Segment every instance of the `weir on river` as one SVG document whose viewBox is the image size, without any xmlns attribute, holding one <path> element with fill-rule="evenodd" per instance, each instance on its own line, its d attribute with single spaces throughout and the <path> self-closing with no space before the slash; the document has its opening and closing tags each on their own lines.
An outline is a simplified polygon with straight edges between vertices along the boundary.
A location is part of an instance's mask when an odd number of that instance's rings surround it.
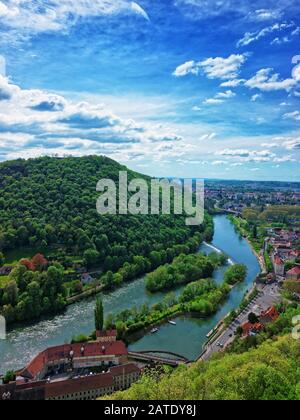
<svg viewBox="0 0 300 420">
<path fill-rule="evenodd" d="M 195 359 L 201 352 L 202 347 L 206 340 L 206 336 L 227 313 L 239 306 L 246 291 L 251 288 L 254 280 L 261 270 L 257 259 L 246 240 L 240 237 L 231 223 L 224 215 L 214 217 L 215 225 L 215 234 L 212 244 L 202 244 L 200 251 L 208 253 L 218 250 L 225 252 L 230 258 L 231 262 L 247 264 L 248 272 L 246 281 L 233 289 L 227 301 L 214 316 L 203 320 L 184 317 L 175 318 L 176 325 L 164 324 L 156 334 L 148 334 L 130 347 L 130 351 L 138 352 L 144 350 L 153 350 L 170 351 L 183 356 L 190 360 Z M 0 341 L 0 373 L 25 366 L 36 354 L 48 347 L 70 342 L 73 336 L 81 334 L 90 334 L 94 328 L 94 313 L 95 297 L 71 305 L 62 315 L 43 320 L 36 324 L 18 328 L 9 333 L 5 341 Z M 114 292 L 103 296 L 104 307 L 106 314 L 122 311 L 135 305 L 139 306 L 146 302 L 151 305 L 163 299 L 165 294 L 161 293 L 152 295 L 147 292 L 144 285 L 144 278 L 133 282 Z M 214 278 L 219 284 L 223 282 L 223 276 L 227 267 L 222 267 L 215 271 Z M 176 294 L 179 295 L 183 287 L 176 289 Z"/>
</svg>

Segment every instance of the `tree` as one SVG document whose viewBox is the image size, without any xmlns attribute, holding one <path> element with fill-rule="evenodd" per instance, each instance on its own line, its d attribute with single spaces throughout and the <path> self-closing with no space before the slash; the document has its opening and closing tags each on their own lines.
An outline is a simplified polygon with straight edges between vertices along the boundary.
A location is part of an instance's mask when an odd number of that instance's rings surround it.
<svg viewBox="0 0 300 420">
<path fill-rule="evenodd" d="M 9 384 L 10 382 L 14 382 L 16 379 L 16 375 L 14 371 L 8 371 L 5 375 L 3 379 L 3 383 L 5 384 Z"/>
<path fill-rule="evenodd" d="M 224 278 L 225 282 L 230 285 L 234 285 L 245 280 L 247 273 L 247 268 L 245 265 L 241 264 L 236 264 L 232 266 L 225 272 Z"/>
<path fill-rule="evenodd" d="M 44 256 L 45 255 L 40 254 L 36 254 L 31 260 L 34 267 L 36 271 L 42 271 L 46 267 L 48 262 Z"/>
<path fill-rule="evenodd" d="M 243 328 L 240 326 L 238 327 L 237 328 L 236 333 L 238 336 L 242 336 L 243 332 Z"/>
<path fill-rule="evenodd" d="M 98 251 L 94 249 L 89 249 L 84 252 L 84 259 L 86 264 L 88 268 L 91 267 L 95 266 L 98 263 L 100 255 Z"/>
<path fill-rule="evenodd" d="M 255 313 L 250 313 L 248 317 L 248 321 L 252 324 L 255 324 L 259 322 L 259 319 Z"/>
<path fill-rule="evenodd" d="M 95 312 L 95 327 L 97 331 L 101 331 L 103 330 L 104 320 L 104 312 L 103 303 L 101 299 L 99 297 L 96 301 Z"/>
<path fill-rule="evenodd" d="M 3 266 L 5 262 L 5 258 L 3 253 L 1 251 L 0 254 L 0 266 Z"/>
<path fill-rule="evenodd" d="M 252 234 L 254 239 L 257 239 L 258 232 L 257 227 L 257 225 L 254 225 L 253 228 L 253 233 Z"/>
<path fill-rule="evenodd" d="M 16 305 L 18 298 L 18 288 L 17 283 L 13 280 L 6 285 L 4 292 L 4 296 L 3 300 L 6 300 L 6 304 L 14 306 L 15 305 Z"/>
<path fill-rule="evenodd" d="M 34 271 L 35 267 L 31 260 L 27 259 L 23 259 L 20 261 L 20 265 L 21 265 L 27 268 L 27 270 L 32 271 Z"/>
</svg>

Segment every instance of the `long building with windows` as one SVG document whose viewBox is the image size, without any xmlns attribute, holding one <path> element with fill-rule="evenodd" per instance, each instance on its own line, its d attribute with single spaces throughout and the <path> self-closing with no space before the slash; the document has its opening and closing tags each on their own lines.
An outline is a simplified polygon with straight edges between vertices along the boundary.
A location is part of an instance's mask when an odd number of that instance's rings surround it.
<svg viewBox="0 0 300 420">
<path fill-rule="evenodd" d="M 111 394 L 116 391 L 126 389 L 140 378 L 141 370 L 137 365 L 128 361 L 128 351 L 123 341 L 116 341 L 116 331 L 109 331 L 104 333 L 97 332 L 97 341 L 78 344 L 63 345 L 46 349 L 38 355 L 23 369 L 18 372 L 16 381 L 5 385 L 0 385 L 0 400 L 88 400 Z"/>
</svg>

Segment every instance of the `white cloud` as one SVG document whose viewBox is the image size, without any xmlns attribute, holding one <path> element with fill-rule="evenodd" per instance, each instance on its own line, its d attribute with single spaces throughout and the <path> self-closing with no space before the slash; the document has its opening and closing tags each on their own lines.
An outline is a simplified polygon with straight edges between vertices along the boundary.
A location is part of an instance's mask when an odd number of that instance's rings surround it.
<svg viewBox="0 0 300 420">
<path fill-rule="evenodd" d="M 219 166 L 227 164 L 227 163 L 228 162 L 224 161 L 218 160 L 220 161 L 214 161 L 213 160 L 212 165 L 217 166 Z"/>
<path fill-rule="evenodd" d="M 216 95 L 216 98 L 227 99 L 228 99 L 232 98 L 236 96 L 236 93 L 232 92 L 234 91 L 228 90 L 225 92 L 221 92 Z"/>
<path fill-rule="evenodd" d="M 174 76 L 179 77 L 183 77 L 189 74 L 198 75 L 199 73 L 199 65 L 194 61 L 189 61 L 177 67 L 173 74 Z"/>
<path fill-rule="evenodd" d="M 295 29 L 295 23 L 293 22 L 288 23 L 284 22 L 286 23 L 277 23 L 271 26 L 269 26 L 259 31 L 253 32 L 247 32 L 242 39 L 239 40 L 237 44 L 238 47 L 245 46 L 247 46 L 275 32 L 280 32 L 285 31 L 291 29 L 293 29 L 292 34 L 293 32 L 295 37 L 296 33 L 294 33 Z"/>
<path fill-rule="evenodd" d="M 295 139 L 285 141 L 283 144 L 284 147 L 288 150 L 300 150 L 300 137 Z"/>
<path fill-rule="evenodd" d="M 255 102 L 262 98 L 262 95 L 260 94 L 256 94 L 252 96 L 251 99 L 252 102 Z"/>
<path fill-rule="evenodd" d="M 274 16 L 279 17 L 288 6 L 296 13 L 299 6 L 298 0 L 282 0 L 278 1 L 272 0 L 253 0 L 249 1 L 241 0 L 174 0 L 174 3 L 180 10 L 186 16 L 191 19 L 206 19 L 212 17 L 222 16 L 226 14 L 230 14 L 231 20 L 234 16 L 240 17 L 253 18 L 257 20 L 263 20 L 272 19 Z"/>
<path fill-rule="evenodd" d="M 273 69 L 268 68 L 266 69 L 262 69 L 258 71 L 256 75 L 246 82 L 245 85 L 251 89 L 257 88 L 262 91 L 273 91 L 284 90 L 289 91 L 296 85 L 296 81 L 292 78 L 281 80 L 279 74 L 273 74 Z"/>
<path fill-rule="evenodd" d="M 204 134 L 204 135 L 200 137 L 200 141 L 208 141 L 214 139 L 217 135 L 216 133 L 212 133 L 210 134 Z"/>
<path fill-rule="evenodd" d="M 237 163 L 233 163 L 229 166 L 235 167 L 239 167 L 244 165 L 243 164 L 239 162 L 235 162 Z"/>
<path fill-rule="evenodd" d="M 213 58 L 209 58 L 201 62 L 200 64 L 209 79 L 222 79 L 226 80 L 231 79 L 236 79 L 242 66 L 247 60 L 247 54 L 233 54 L 226 58 L 219 57 Z"/>
<path fill-rule="evenodd" d="M 277 148 L 279 147 L 277 143 L 263 143 L 262 142 L 261 147 L 266 148 Z"/>
<path fill-rule="evenodd" d="M 201 69 L 209 79 L 224 79 L 222 80 L 236 79 L 242 66 L 246 62 L 248 55 L 246 54 L 233 54 L 226 58 L 219 57 L 213 58 L 209 58 L 202 61 L 201 62 L 189 61 L 177 67 L 173 74 L 174 76 L 179 77 L 187 76 L 189 74 L 198 75 Z"/>
<path fill-rule="evenodd" d="M 280 45 L 288 43 L 294 41 L 292 40 L 300 34 L 300 27 L 296 27 L 290 34 L 280 37 L 276 37 L 271 43 L 271 45 Z"/>
<path fill-rule="evenodd" d="M 293 162 L 297 162 L 297 160 L 291 157 L 293 156 L 289 155 L 287 156 L 285 156 L 274 158 L 273 162 L 278 163 L 284 163 Z"/>
<path fill-rule="evenodd" d="M 299 64 L 293 68 L 292 75 L 294 79 L 298 82 L 300 82 L 300 64 Z"/>
<path fill-rule="evenodd" d="M 35 33 L 50 31 L 61 31 L 66 30 L 80 19 L 100 16 L 121 14 L 134 14 L 140 16 L 144 19 L 149 20 L 148 16 L 144 9 L 137 3 L 127 0 L 51 0 L 51 3 L 47 0 L 2 0 L 0 3 L 0 16 L 3 24 L 12 29 L 17 29 L 19 34 L 24 33 L 31 36 Z"/>
<path fill-rule="evenodd" d="M 271 9 L 257 9 L 259 10 L 255 10 L 252 14 L 251 12 L 248 17 L 252 20 L 257 21 L 262 21 L 273 20 L 278 19 L 282 17 L 283 13 L 281 10 Z"/>
<path fill-rule="evenodd" d="M 204 105 L 220 105 L 224 103 L 224 100 L 213 98 L 208 98 L 210 99 L 205 99 L 203 102 Z"/>
<path fill-rule="evenodd" d="M 148 123 L 139 123 L 131 119 L 120 117 L 111 112 L 105 105 L 86 102 L 71 102 L 62 96 L 54 93 L 40 90 L 25 90 L 14 84 L 7 78 L 0 76 L 0 152 L 1 158 L 10 159 L 17 157 L 35 156 L 52 153 L 78 155 L 93 154 L 105 154 L 122 161 L 127 160 L 134 156 L 136 160 L 140 158 L 150 157 L 155 160 L 170 156 L 180 156 L 193 151 L 192 146 L 183 142 L 183 137 L 169 126 L 155 125 Z"/>
<path fill-rule="evenodd" d="M 242 161 L 253 162 L 268 162 L 277 156 L 269 150 L 263 150 L 259 151 L 246 149 L 225 149 L 220 151 L 216 152 L 216 155 L 237 158 L 244 160 Z"/>
<path fill-rule="evenodd" d="M 297 121 L 300 121 L 300 113 L 299 111 L 295 111 L 293 112 L 284 114 L 283 118 L 284 117 L 286 119 L 293 119 Z"/>
<path fill-rule="evenodd" d="M 229 90 L 226 91 L 217 93 L 214 98 L 209 98 L 204 100 L 203 104 L 208 105 L 219 105 L 224 103 L 226 99 L 227 100 L 230 99 L 236 96 L 236 95 L 233 91 Z"/>
<path fill-rule="evenodd" d="M 224 82 L 219 86 L 224 87 L 234 88 L 239 86 L 243 84 L 247 80 L 243 79 L 233 79 L 235 80 L 231 80 Z"/>
</svg>

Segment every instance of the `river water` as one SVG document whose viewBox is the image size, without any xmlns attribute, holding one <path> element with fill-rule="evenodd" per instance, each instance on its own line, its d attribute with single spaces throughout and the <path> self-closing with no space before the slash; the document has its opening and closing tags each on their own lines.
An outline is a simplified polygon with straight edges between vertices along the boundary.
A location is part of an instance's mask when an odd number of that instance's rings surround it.
<svg viewBox="0 0 300 420">
<path fill-rule="evenodd" d="M 215 252 L 217 248 L 228 254 L 232 262 L 245 263 L 248 268 L 247 280 L 232 291 L 228 299 L 218 313 L 208 319 L 203 320 L 181 317 L 176 320 L 177 325 L 173 326 L 169 324 L 162 326 L 157 334 L 151 334 L 144 336 L 141 340 L 130 346 L 130 350 L 154 350 L 171 351 L 191 359 L 196 358 L 201 352 L 202 347 L 206 340 L 206 335 L 228 312 L 238 307 L 246 291 L 251 288 L 254 279 L 261 270 L 257 259 L 246 241 L 239 236 L 231 222 L 224 216 L 217 216 L 214 218 L 215 224 L 215 235 L 211 245 L 202 244 L 200 251 L 209 252 Z M 43 320 L 36 324 L 21 327 L 9 332 L 5 341 L 0 341 L 0 373 L 4 373 L 8 370 L 24 367 L 36 354 L 48 347 L 70 342 L 73 336 L 81 334 L 89 334 L 94 328 L 94 315 L 95 297 L 77 303 L 71 306 L 61 315 Z M 105 314 L 119 312 L 135 305 L 139 306 L 147 302 L 151 305 L 163 299 L 164 294 L 148 294 L 144 286 L 144 277 L 112 293 L 103 295 Z M 218 283 L 222 283 L 225 266 L 216 271 L 214 277 Z M 182 288 L 176 291 L 177 295 L 181 292 Z"/>
</svg>

